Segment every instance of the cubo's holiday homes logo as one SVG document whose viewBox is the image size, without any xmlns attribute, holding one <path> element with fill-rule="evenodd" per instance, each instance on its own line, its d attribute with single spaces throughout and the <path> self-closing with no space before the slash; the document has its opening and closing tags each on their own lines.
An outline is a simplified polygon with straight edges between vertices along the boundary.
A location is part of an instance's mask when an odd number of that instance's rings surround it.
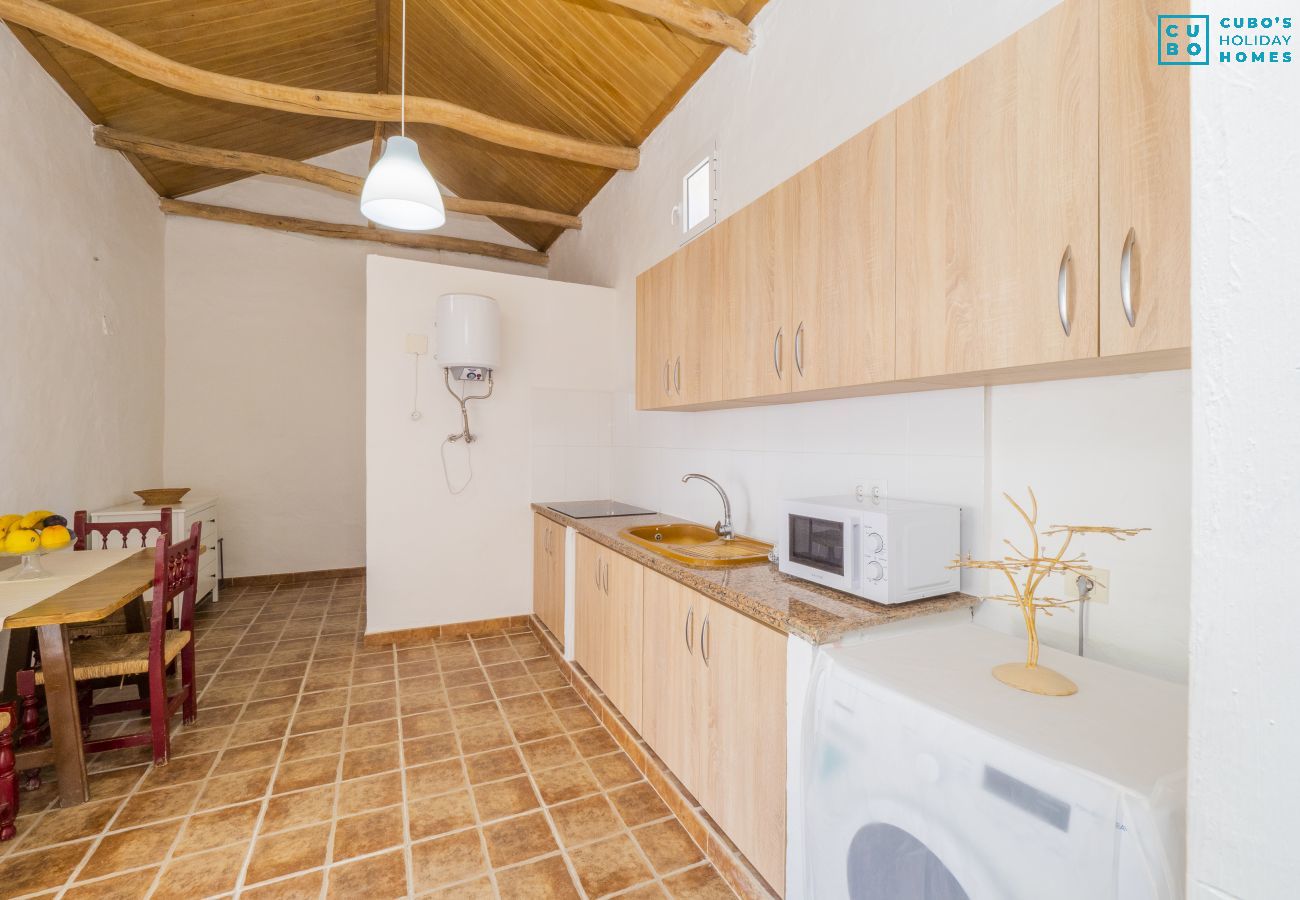
<svg viewBox="0 0 1300 900">
<path fill-rule="evenodd" d="M 1230 64 L 1273 63 L 1292 63 L 1292 18 L 1271 16 L 1224 16 L 1211 19 L 1210 15 L 1160 15 L 1158 19 L 1158 37 L 1157 60 L 1160 65 L 1180 66 L 1209 65 L 1211 61 Z"/>
<path fill-rule="evenodd" d="M 1209 38 L 1209 15 L 1160 15 L 1158 19 L 1159 42 L 1158 49 L 1158 64 L 1163 65 L 1208 65 L 1209 59 L 1207 43 Z"/>
</svg>

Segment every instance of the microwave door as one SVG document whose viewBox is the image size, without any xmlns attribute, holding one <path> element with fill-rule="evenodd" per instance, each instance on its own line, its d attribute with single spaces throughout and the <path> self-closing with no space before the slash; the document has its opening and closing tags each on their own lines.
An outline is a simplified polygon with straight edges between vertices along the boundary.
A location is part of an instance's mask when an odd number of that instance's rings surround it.
<svg viewBox="0 0 1300 900">
<path fill-rule="evenodd" d="M 847 589 L 852 586 L 853 543 L 856 526 L 844 521 L 791 513 L 788 517 L 788 560 L 803 576 L 830 586 Z"/>
</svg>

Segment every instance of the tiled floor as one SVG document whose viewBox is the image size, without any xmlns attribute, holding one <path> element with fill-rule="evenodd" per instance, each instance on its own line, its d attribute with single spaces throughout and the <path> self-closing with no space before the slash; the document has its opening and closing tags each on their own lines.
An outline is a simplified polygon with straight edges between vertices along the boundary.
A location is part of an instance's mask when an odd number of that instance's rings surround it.
<svg viewBox="0 0 1300 900">
<path fill-rule="evenodd" d="M 52 807 L 51 774 L 40 792 L 24 794 L 17 839 L 0 846 L 0 896 L 90 897 L 402 897 L 733 897 L 732 893 L 527 629 L 401 648 L 367 649 L 360 644 L 365 619 L 361 578 L 225 590 L 220 604 L 203 608 L 197 633 L 201 712 L 196 726 L 176 731 L 171 764 L 154 769 L 146 747 L 91 757 L 93 802 L 67 810 Z M 97 733 L 140 727 L 137 720 L 95 723 Z"/>
</svg>

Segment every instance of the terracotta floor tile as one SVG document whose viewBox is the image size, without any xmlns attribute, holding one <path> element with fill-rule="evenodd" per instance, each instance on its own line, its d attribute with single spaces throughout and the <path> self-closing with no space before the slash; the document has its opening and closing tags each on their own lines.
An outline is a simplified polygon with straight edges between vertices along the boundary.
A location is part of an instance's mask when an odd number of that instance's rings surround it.
<svg viewBox="0 0 1300 900">
<path fill-rule="evenodd" d="M 246 883 L 252 884 L 320 866 L 325 862 L 330 827 L 327 823 L 258 837 L 249 860 Z"/>
<path fill-rule="evenodd" d="M 485 682 L 447 688 L 447 698 L 450 706 L 454 708 L 486 702 L 493 700 L 494 696 L 489 686 Z"/>
<path fill-rule="evenodd" d="M 123 828 L 161 820 L 181 815 L 189 812 L 200 792 L 215 782 L 210 780 L 180 785 L 153 791 L 133 793 L 123 806 L 114 822 L 114 828 Z"/>
<path fill-rule="evenodd" d="M 572 732 L 585 730 L 600 725 L 594 715 L 584 706 L 574 706 L 556 710 L 555 714 L 566 731 Z"/>
<path fill-rule="evenodd" d="M 349 725 L 363 724 L 397 717 L 397 708 L 395 700 L 381 700 L 368 703 L 357 704 L 349 707 L 347 721 Z"/>
<path fill-rule="evenodd" d="M 398 723 L 394 718 L 375 722 L 347 726 L 344 732 L 344 744 L 349 750 L 390 743 L 398 740 L 399 732 Z"/>
<path fill-rule="evenodd" d="M 582 756 L 588 758 L 609 753 L 620 748 L 617 743 L 609 732 L 602 727 L 584 731 L 578 732 L 571 735 L 575 745 Z"/>
<path fill-rule="evenodd" d="M 348 702 L 355 705 L 384 700 L 394 699 L 396 695 L 396 682 L 385 682 L 377 684 L 367 685 L 352 688 L 348 696 Z"/>
<path fill-rule="evenodd" d="M 389 807 L 379 810 L 360 814 L 339 819 L 335 824 L 332 860 L 337 862 L 369 854 L 402 844 L 404 837 L 403 810 L 399 807 Z"/>
<path fill-rule="evenodd" d="M 324 785 L 298 792 L 273 796 L 267 804 L 260 828 L 260 833 L 269 833 L 329 820 L 333 814 L 336 786 Z"/>
<path fill-rule="evenodd" d="M 584 763 L 581 762 L 533 773 L 533 777 L 543 800 L 548 806 L 571 800 L 596 792 L 600 789 L 592 773 Z"/>
<path fill-rule="evenodd" d="M 339 762 L 339 757 L 335 755 L 282 764 L 277 772 L 272 793 L 279 794 L 332 782 L 336 779 Z"/>
<path fill-rule="evenodd" d="M 707 864 L 664 879 L 663 883 L 673 900 L 732 900 L 736 896 L 714 869 Z"/>
<path fill-rule="evenodd" d="M 306 693 L 301 697 L 297 709 L 298 713 L 333 709 L 346 707 L 349 696 L 349 691 L 345 689 L 336 689 L 317 692 Z"/>
<path fill-rule="evenodd" d="M 512 697 L 499 701 L 500 706 L 509 721 L 544 714 L 550 712 L 551 708 L 541 693 L 530 693 Z"/>
<path fill-rule="evenodd" d="M 417 799 L 465 787 L 466 779 L 463 762 L 459 758 L 405 769 L 408 799 Z"/>
<path fill-rule="evenodd" d="M 282 745 L 280 741 L 270 741 L 229 748 L 222 752 L 221 757 L 212 771 L 213 775 L 219 776 L 252 769 L 263 768 L 274 765 L 279 758 Z"/>
<path fill-rule="evenodd" d="M 196 811 L 204 810 L 226 805 L 243 802 L 261 797 L 266 793 L 275 769 L 266 768 L 208 779 L 196 807 Z"/>
<path fill-rule="evenodd" d="M 530 782 L 525 776 L 512 779 L 479 785 L 473 788 L 474 799 L 480 821 L 485 823 L 538 808 L 539 802 Z"/>
<path fill-rule="evenodd" d="M 579 756 L 573 743 L 569 737 L 561 735 L 535 742 L 527 743 L 520 746 L 520 750 L 529 769 L 535 771 L 551 768 L 578 761 Z"/>
<path fill-rule="evenodd" d="M 484 671 L 490 683 L 525 676 L 529 673 L 520 661 L 516 660 L 507 663 L 484 666 Z"/>
<path fill-rule="evenodd" d="M 600 842 L 573 850 L 570 857 L 584 890 L 591 898 L 600 897 L 629 887 L 651 878 L 652 874 L 645 865 L 632 840 L 625 835 L 619 835 Z"/>
<path fill-rule="evenodd" d="M 393 770 L 400 767 L 400 755 L 398 745 L 394 743 L 350 751 L 344 754 L 342 778 L 346 780 Z"/>
<path fill-rule="evenodd" d="M 257 684 L 256 695 L 264 700 L 297 695 L 301 688 L 304 678 L 292 678 Z"/>
<path fill-rule="evenodd" d="M 625 753 L 620 752 L 614 754 L 588 759 L 587 762 L 602 787 L 608 790 L 632 783 L 641 778 L 641 774 Z"/>
<path fill-rule="evenodd" d="M 454 733 L 404 740 L 403 745 L 403 753 L 405 764 L 410 766 L 443 760 L 460 754 L 459 743 Z"/>
<path fill-rule="evenodd" d="M 284 744 L 284 761 L 291 761 L 335 754 L 341 751 L 343 742 L 343 729 L 336 728 L 313 733 L 293 736 Z"/>
<path fill-rule="evenodd" d="M 290 733 L 294 735 L 337 728 L 343 725 L 346 717 L 346 710 L 342 708 L 335 708 L 298 713 L 293 717 L 290 728 Z"/>
<path fill-rule="evenodd" d="M 504 679 L 490 683 L 494 694 L 499 698 L 506 698 L 538 692 L 542 687 L 531 676 L 522 676 L 515 678 Z"/>
<path fill-rule="evenodd" d="M 622 830 L 622 823 L 603 794 L 596 794 L 589 797 L 556 806 L 551 809 L 551 817 L 564 845 L 570 847 L 588 843 L 611 835 Z"/>
<path fill-rule="evenodd" d="M 452 715 L 444 711 L 431 711 L 404 716 L 401 722 L 401 727 L 403 738 L 423 737 L 447 733 L 453 731 Z"/>
<path fill-rule="evenodd" d="M 442 682 L 449 689 L 453 687 L 486 682 L 486 674 L 478 667 L 454 672 L 445 672 L 441 678 Z"/>
<path fill-rule="evenodd" d="M 325 877 L 325 872 L 319 870 L 243 890 L 240 894 L 241 898 L 261 900 L 316 900 L 320 895 L 321 887 Z"/>
<path fill-rule="evenodd" d="M 667 820 L 636 829 L 632 834 L 658 874 L 663 875 L 696 864 L 704 859 L 703 854 L 689 835 L 675 819 Z"/>
<path fill-rule="evenodd" d="M 529 898 L 533 900 L 561 900 L 581 897 L 562 856 L 556 855 L 519 866 L 496 872 L 496 879 L 502 898 Z"/>
<path fill-rule="evenodd" d="M 407 806 L 411 841 L 415 841 L 459 830 L 475 824 L 475 814 L 470 795 L 463 790 L 409 802 Z"/>
<path fill-rule="evenodd" d="M 151 862 L 161 862 L 182 828 L 183 820 L 174 820 L 168 822 L 112 833 L 102 839 L 78 875 L 79 879 L 97 878 Z"/>
<path fill-rule="evenodd" d="M 520 817 L 509 819 L 484 827 L 483 831 L 487 844 L 489 856 L 494 867 L 509 866 L 559 849 L 547 821 L 540 812 Z"/>
<path fill-rule="evenodd" d="M 510 723 L 513 732 L 517 741 L 524 743 L 543 739 L 564 733 L 565 729 L 554 713 L 548 711 L 543 715 L 521 718 Z"/>
<path fill-rule="evenodd" d="M 504 719 L 495 702 L 491 702 L 456 708 L 451 711 L 451 715 L 455 724 L 458 729 L 474 728 L 486 725 L 496 725 L 504 723 Z"/>
<path fill-rule="evenodd" d="M 344 815 L 379 808 L 402 802 L 402 772 L 391 772 L 343 782 L 338 786 L 338 815 Z"/>
<path fill-rule="evenodd" d="M 55 808 L 43 815 L 34 826 L 29 826 L 18 833 L 19 842 L 14 848 L 21 852 L 98 834 L 104 829 L 123 802 L 120 797 L 92 802 L 65 809 Z M 25 798 L 20 795 L 19 804 L 21 810 Z"/>
<path fill-rule="evenodd" d="M 660 885 L 656 883 L 649 883 L 638 887 L 619 895 L 619 900 L 662 900 L 668 896 Z"/>
<path fill-rule="evenodd" d="M 571 688 L 566 687 L 547 691 L 543 694 L 547 702 L 555 710 L 584 705 L 580 696 Z"/>
<path fill-rule="evenodd" d="M 459 729 L 458 732 L 462 751 L 468 755 L 506 746 L 514 739 L 504 723 L 494 723 L 489 725 Z"/>
<path fill-rule="evenodd" d="M 261 808 L 260 800 L 235 806 L 222 808 L 192 816 L 187 822 L 180 845 L 187 854 L 247 840 L 252 838 Z"/>
<path fill-rule="evenodd" d="M 414 882 L 412 886 L 415 891 L 419 892 L 466 879 L 486 871 L 486 862 L 482 850 L 482 840 L 477 829 L 469 829 L 449 835 L 412 844 L 411 848 Z"/>
<path fill-rule="evenodd" d="M 524 768 L 518 752 L 512 746 L 466 757 L 465 764 L 469 779 L 472 784 L 477 784 L 523 774 Z"/>
<path fill-rule="evenodd" d="M 233 730 L 233 726 L 222 726 L 217 728 L 205 728 L 201 730 L 184 729 L 173 734 L 171 750 L 174 757 L 179 757 L 191 754 L 223 749 Z M 204 702 L 200 699 L 200 709 Z"/>
<path fill-rule="evenodd" d="M 92 882 L 75 885 L 62 895 L 67 900 L 126 900 L 145 896 L 160 868 L 156 866 L 136 871 Z"/>
<path fill-rule="evenodd" d="M 648 782 L 643 781 L 619 789 L 610 793 L 609 797 L 620 814 L 629 827 L 634 827 L 669 816 L 671 811 Z"/>
<path fill-rule="evenodd" d="M 404 853 L 396 851 L 354 862 L 334 866 L 328 870 L 328 897 L 343 900 L 362 897 L 384 900 L 406 897 L 409 893 Z"/>
<path fill-rule="evenodd" d="M 248 849 L 247 844 L 240 844 L 173 859 L 164 868 L 159 877 L 158 885 L 151 896 L 154 900 L 190 900 L 194 898 L 215 896 L 231 891 L 235 886 L 243 859 Z"/>
<path fill-rule="evenodd" d="M 236 725 L 228 746 L 235 746 L 281 739 L 288 730 L 291 720 L 289 716 L 268 718 L 245 723 L 240 723 Z"/>
<path fill-rule="evenodd" d="M 46 848 L 26 853 L 12 854 L 0 859 L 0 887 L 7 896 L 17 896 L 59 886 L 64 882 L 89 849 L 91 842 L 87 841 Z"/>
<path fill-rule="evenodd" d="M 283 717 L 292 714 L 296 705 L 296 698 L 282 698 L 263 700 L 249 703 L 239 717 L 239 722 L 248 722 L 260 719 L 275 718 Z"/>
</svg>

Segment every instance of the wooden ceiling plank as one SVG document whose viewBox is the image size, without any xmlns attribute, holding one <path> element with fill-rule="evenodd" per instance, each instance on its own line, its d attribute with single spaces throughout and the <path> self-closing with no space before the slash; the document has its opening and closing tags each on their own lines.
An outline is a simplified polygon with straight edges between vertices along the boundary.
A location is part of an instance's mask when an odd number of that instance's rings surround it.
<svg viewBox="0 0 1300 900">
<path fill-rule="evenodd" d="M 714 9 L 702 6 L 690 0 L 606 0 L 616 5 L 657 19 L 703 40 L 731 47 L 746 55 L 755 43 L 753 33 L 749 26 L 740 20 Z"/>
<path fill-rule="evenodd" d="M 251 212 L 232 208 L 163 198 L 159 201 L 163 213 L 274 230 L 329 238 L 366 241 L 423 250 L 464 253 L 541 266 L 549 264 L 547 255 L 538 251 L 474 240 L 437 235 L 396 231 L 348 224 L 331 223 L 293 217 Z"/>
<path fill-rule="evenodd" d="M 97 26 L 37 0 L 0 0 L 0 18 L 28 27 L 85 52 L 89 52 L 133 74 L 175 89 L 211 98 L 286 111 L 343 118 L 396 121 L 401 113 L 401 99 L 390 95 L 368 95 L 349 92 L 305 89 L 267 83 L 200 70 L 162 57 Z M 407 121 L 424 122 L 452 128 L 504 146 L 617 169 L 632 169 L 640 156 L 636 148 L 609 145 L 558 134 L 503 120 L 445 102 L 423 97 L 408 97 L 405 101 Z"/>
<path fill-rule="evenodd" d="M 352 196 L 361 195 L 365 178 L 313 164 L 269 155 L 199 146 L 133 134 L 98 125 L 94 131 L 95 144 L 102 147 L 182 164 L 288 178 L 313 184 Z M 570 229 L 581 229 L 581 221 L 579 217 L 512 204 L 447 196 L 443 198 L 448 211 L 466 214 L 515 219 Z M 381 136 L 377 125 L 376 140 Z"/>
</svg>

